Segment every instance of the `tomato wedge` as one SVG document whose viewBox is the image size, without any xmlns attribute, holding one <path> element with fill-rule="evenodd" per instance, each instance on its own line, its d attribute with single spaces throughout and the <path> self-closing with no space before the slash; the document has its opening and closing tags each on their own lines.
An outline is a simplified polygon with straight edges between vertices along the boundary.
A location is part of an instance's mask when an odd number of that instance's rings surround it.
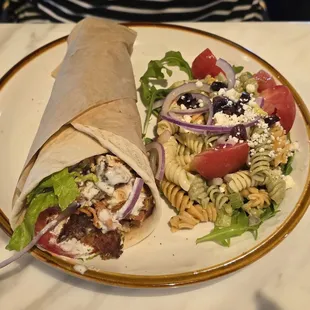
<svg viewBox="0 0 310 310">
<path fill-rule="evenodd" d="M 209 180 L 218 177 L 224 177 L 226 174 L 238 171 L 242 166 L 246 163 L 249 151 L 249 147 L 247 143 L 242 143 L 232 146 L 228 146 L 221 148 L 217 148 L 206 151 L 195 156 L 191 164 L 191 170 L 199 173 L 204 178 Z"/>
<path fill-rule="evenodd" d="M 292 94 L 288 87 L 281 85 L 274 86 L 276 87 L 266 89 L 260 94 L 264 99 L 264 103 L 263 108 L 269 115 L 276 114 L 280 119 L 281 126 L 286 130 L 287 134 L 291 129 L 293 125 L 295 119 L 296 113 L 296 107 L 294 99 Z"/>
<path fill-rule="evenodd" d="M 223 71 L 218 67 L 217 68 L 216 64 L 217 59 L 216 58 L 209 48 L 207 48 L 201 53 L 196 57 L 192 64 L 192 71 L 194 78 L 199 79 L 204 79 L 208 74 L 214 77 Z"/>
<path fill-rule="evenodd" d="M 263 70 L 261 70 L 254 74 L 254 77 L 258 83 L 258 92 L 261 92 L 266 89 L 271 88 L 276 86 L 276 83 L 274 79 L 270 74 Z"/>
<path fill-rule="evenodd" d="M 52 240 L 51 239 L 55 238 L 54 234 L 50 231 L 49 231 L 42 236 L 39 241 L 38 244 L 46 250 L 55 254 L 64 256 L 74 258 L 74 255 L 64 251 L 55 243 L 49 242 Z M 40 214 L 35 225 L 35 232 L 36 234 L 44 228 L 48 223 L 50 221 L 56 218 L 60 213 L 60 209 L 55 207 L 52 207 L 47 209 L 40 213 Z"/>
</svg>

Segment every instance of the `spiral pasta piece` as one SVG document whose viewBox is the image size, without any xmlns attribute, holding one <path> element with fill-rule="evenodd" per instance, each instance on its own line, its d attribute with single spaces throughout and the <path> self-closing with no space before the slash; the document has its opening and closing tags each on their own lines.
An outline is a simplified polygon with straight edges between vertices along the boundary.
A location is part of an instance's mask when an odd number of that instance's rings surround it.
<svg viewBox="0 0 310 310">
<path fill-rule="evenodd" d="M 256 152 L 251 158 L 251 165 L 250 169 L 251 175 L 255 181 L 256 180 L 262 182 L 270 170 L 270 163 L 272 159 L 270 155 L 270 151 L 272 150 L 272 146 L 269 144 L 270 145 L 266 145 L 263 147 L 258 146 L 260 147 L 255 148 L 255 152 Z"/>
<path fill-rule="evenodd" d="M 271 134 L 273 142 L 273 149 L 275 153 L 275 155 L 273 163 L 276 168 L 278 165 L 287 163 L 288 157 L 289 151 L 290 153 L 291 144 L 290 144 L 288 139 L 287 138 L 286 133 L 282 126 L 276 125 L 271 128 Z"/>
<path fill-rule="evenodd" d="M 248 211 L 252 208 L 256 208 L 261 209 L 270 206 L 270 198 L 268 193 L 264 190 L 260 190 L 254 187 L 249 187 L 251 188 L 245 189 L 241 192 L 242 196 L 248 199 L 248 202 L 242 207 L 247 211 Z"/>
<path fill-rule="evenodd" d="M 208 187 L 205 181 L 199 176 L 195 176 L 195 177 L 192 182 L 190 188 L 188 192 L 190 199 L 197 201 L 201 206 L 205 208 L 208 204 L 210 200 L 210 198 L 207 193 Z"/>
<path fill-rule="evenodd" d="M 215 185 L 211 185 L 207 190 L 207 194 L 210 198 L 210 199 L 214 204 L 217 209 L 221 209 L 222 208 L 224 204 L 228 203 L 229 199 L 226 194 L 222 193 L 219 187 Z"/>
<path fill-rule="evenodd" d="M 168 120 L 162 120 L 158 122 L 157 127 L 157 135 L 161 135 L 163 132 L 167 130 L 168 131 L 173 135 L 174 134 L 177 132 L 179 127 L 176 125 L 172 123 L 167 121 Z"/>
<path fill-rule="evenodd" d="M 165 179 L 163 179 L 161 183 L 161 188 L 164 195 L 175 209 L 180 213 L 182 213 L 187 209 L 193 206 L 193 202 L 186 193 L 186 192 L 181 189 L 180 187 L 173 183 Z"/>
<path fill-rule="evenodd" d="M 196 154 L 197 154 L 201 153 L 204 148 L 204 143 L 203 138 L 193 133 L 189 133 L 183 134 L 182 133 L 177 136 L 178 141 L 186 146 L 193 152 Z"/>
<path fill-rule="evenodd" d="M 190 187 L 191 181 L 193 180 L 194 176 L 190 173 L 185 170 L 177 161 L 176 159 L 177 151 L 177 144 L 178 144 L 175 138 L 174 137 L 170 137 L 170 138 L 165 144 L 164 142 L 165 158 L 165 176 L 167 180 L 174 183 L 182 188 L 183 190 L 188 191 Z"/>
<path fill-rule="evenodd" d="M 220 136 L 218 135 L 206 135 L 204 138 L 205 149 L 213 148 L 214 147 L 214 143 L 217 141 Z"/>
<path fill-rule="evenodd" d="M 182 144 L 178 144 L 177 149 L 177 155 L 181 156 L 185 155 L 189 155 L 192 154 L 192 151 L 186 146 Z"/>
<path fill-rule="evenodd" d="M 234 193 L 241 192 L 242 190 L 247 188 L 251 186 L 252 184 L 252 179 L 250 174 L 249 171 L 240 171 L 238 172 L 226 175 L 223 179 L 227 182 L 228 190 L 230 193 Z"/>
<path fill-rule="evenodd" d="M 266 187 L 270 197 L 275 203 L 279 205 L 283 200 L 285 195 L 286 188 L 286 184 L 284 180 L 280 177 L 269 177 L 266 183 Z"/>
<path fill-rule="evenodd" d="M 177 161 L 179 165 L 187 171 L 189 170 L 189 165 L 192 161 L 195 156 L 194 154 L 191 154 L 187 155 L 180 155 L 176 157 L 176 161 Z"/>
</svg>

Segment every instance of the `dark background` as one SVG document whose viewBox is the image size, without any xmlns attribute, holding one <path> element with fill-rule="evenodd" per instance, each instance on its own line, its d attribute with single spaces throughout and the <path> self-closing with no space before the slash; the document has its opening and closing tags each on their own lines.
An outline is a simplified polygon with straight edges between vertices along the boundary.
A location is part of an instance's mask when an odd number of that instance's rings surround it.
<svg viewBox="0 0 310 310">
<path fill-rule="evenodd" d="M 270 21 L 310 21 L 310 0 L 265 0 L 268 8 L 268 13 Z"/>
</svg>

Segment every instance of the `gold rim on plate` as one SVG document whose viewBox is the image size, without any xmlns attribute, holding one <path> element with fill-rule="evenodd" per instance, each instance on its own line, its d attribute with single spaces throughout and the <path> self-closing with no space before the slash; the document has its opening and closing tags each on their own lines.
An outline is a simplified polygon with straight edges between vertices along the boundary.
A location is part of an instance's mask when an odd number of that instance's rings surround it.
<svg viewBox="0 0 310 310">
<path fill-rule="evenodd" d="M 49 265 L 81 279 L 93 281 L 103 284 L 115 286 L 137 288 L 174 287 L 197 283 L 212 279 L 235 271 L 252 263 L 257 260 L 277 246 L 294 228 L 299 222 L 306 211 L 310 202 L 310 171 L 308 171 L 307 180 L 300 198 L 295 207 L 287 218 L 277 230 L 267 238 L 243 254 L 223 263 L 198 270 L 184 273 L 152 276 L 133 275 L 99 271 L 87 270 L 83 275 L 74 270 L 74 265 L 68 262 L 36 248 L 30 252 L 35 258 Z M 283 84 L 289 87 L 301 112 L 309 138 L 310 140 L 310 115 L 307 107 L 297 92 L 289 82 L 272 66 L 254 53 L 235 43 L 227 39 L 211 33 L 183 26 L 174 25 L 143 23 L 126 23 L 125 25 L 131 27 L 140 27 L 172 29 L 195 34 L 214 39 L 220 41 L 241 51 L 257 61 Z M 24 58 L 9 70 L 0 80 L 0 90 L 4 87 L 7 82 L 21 69 L 31 61 L 45 52 L 66 41 L 67 35 L 43 46 L 30 54 Z M 0 227 L 10 236 L 13 234 L 8 219 L 0 208 Z"/>
</svg>

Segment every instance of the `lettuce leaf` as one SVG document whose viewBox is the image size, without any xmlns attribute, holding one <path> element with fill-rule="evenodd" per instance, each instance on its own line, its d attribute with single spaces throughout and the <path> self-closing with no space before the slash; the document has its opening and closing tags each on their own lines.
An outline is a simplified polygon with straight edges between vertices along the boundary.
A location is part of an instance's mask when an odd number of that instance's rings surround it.
<svg viewBox="0 0 310 310">
<path fill-rule="evenodd" d="M 73 177 L 69 174 L 68 169 L 69 168 L 66 168 L 61 171 L 52 175 L 51 178 L 55 195 L 57 196 L 61 210 L 65 210 L 68 206 L 71 203 L 77 198 L 79 194 L 79 190 L 77 185 Z"/>
<path fill-rule="evenodd" d="M 23 221 L 15 230 L 10 240 L 8 245 L 6 247 L 7 250 L 14 250 L 19 251 L 24 248 L 28 244 L 29 244 L 33 237 L 34 233 L 34 227 L 40 213 L 50 207 L 54 206 L 58 204 L 58 200 L 54 193 L 50 192 L 42 193 L 35 196 L 32 200 L 27 210 Z"/>
<path fill-rule="evenodd" d="M 23 221 L 15 230 L 6 249 L 19 251 L 23 248 L 32 240 L 34 233 L 34 227 L 40 213 L 52 206 L 59 206 L 61 210 L 65 210 L 80 194 L 78 187 L 73 176 L 69 173 L 67 167 L 61 171 L 56 173 L 45 179 L 27 196 L 27 203 L 28 205 L 25 216 Z"/>
</svg>

